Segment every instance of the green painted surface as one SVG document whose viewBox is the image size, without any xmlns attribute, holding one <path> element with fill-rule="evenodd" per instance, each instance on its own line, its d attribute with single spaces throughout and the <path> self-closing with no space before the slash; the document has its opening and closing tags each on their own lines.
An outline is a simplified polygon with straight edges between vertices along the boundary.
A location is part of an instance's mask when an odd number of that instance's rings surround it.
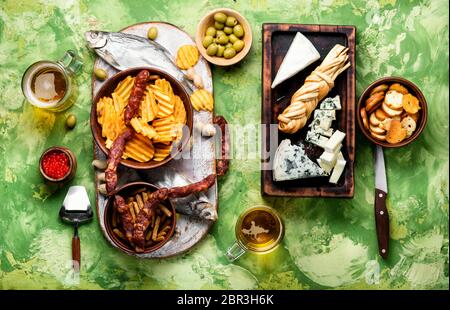
<svg viewBox="0 0 450 310">
<path fill-rule="evenodd" d="M 366 289 L 448 289 L 448 115 L 448 1 L 351 1 L 291 1 L 282 5 L 277 1 L 181 1 L 121 1 L 117 0 L 87 1 L 10 1 L 0 0 L 0 198 L 0 289 L 30 288 L 143 289 L 181 288 L 292 289 L 349 288 Z M 373 79 L 388 75 L 400 75 L 417 83 L 427 97 L 430 111 L 427 128 L 416 142 L 405 148 L 385 151 L 389 188 L 388 206 L 391 219 L 391 254 L 386 262 L 378 257 L 373 216 L 373 172 L 372 145 L 358 133 L 354 199 L 263 199 L 260 194 L 259 160 L 233 161 L 228 176 L 220 181 L 220 218 L 207 238 L 185 256 L 159 261 L 143 261 L 127 256 L 112 248 L 103 237 L 96 221 L 80 228 L 82 244 L 82 271 L 79 285 L 72 279 L 70 257 L 71 228 L 59 222 L 57 214 L 65 192 L 46 188 L 39 175 L 37 163 L 40 153 L 50 145 L 67 145 L 75 151 L 80 164 L 73 184 L 85 184 L 93 202 L 92 140 L 89 125 L 90 77 L 94 55 L 84 46 L 83 33 L 91 28 L 114 31 L 137 22 L 161 20 L 176 24 L 193 35 L 199 18 L 211 9 L 222 6 L 235 8 L 247 17 L 253 27 L 254 43 L 245 61 L 229 69 L 213 68 L 217 113 L 225 116 L 231 123 L 260 123 L 261 23 L 266 22 L 352 24 L 357 26 L 357 96 Z M 40 59 L 56 59 L 71 47 L 83 56 L 85 65 L 79 78 L 79 100 L 69 111 L 56 115 L 35 110 L 23 102 L 20 86 L 21 75 L 28 65 Z M 274 252 L 265 256 L 246 255 L 234 264 L 228 263 L 223 254 L 233 240 L 233 225 L 240 212 L 250 206 L 262 203 L 272 205 L 279 210 L 286 224 L 284 243 Z M 70 112 L 78 116 L 78 125 L 72 132 L 64 129 L 64 118 Z"/>
</svg>

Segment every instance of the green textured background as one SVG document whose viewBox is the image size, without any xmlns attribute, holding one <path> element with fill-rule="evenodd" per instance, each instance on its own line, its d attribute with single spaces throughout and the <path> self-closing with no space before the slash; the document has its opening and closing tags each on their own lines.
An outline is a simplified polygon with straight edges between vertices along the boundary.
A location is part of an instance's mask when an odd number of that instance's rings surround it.
<svg viewBox="0 0 450 310">
<path fill-rule="evenodd" d="M 282 1 L 270 0 L 234 1 L 126 1 L 112 0 L 34 1 L 0 0 L 0 198 L 0 289 L 32 288 L 141 289 L 183 288 L 190 289 L 320 289 L 324 288 L 357 289 L 448 289 L 448 154 L 448 89 L 448 1 L 365 1 Z M 93 171 L 90 166 L 92 158 L 92 140 L 89 127 L 90 77 L 94 56 L 85 46 L 82 33 L 90 29 L 116 31 L 130 24 L 145 21 L 166 21 L 177 25 L 193 35 L 198 21 L 207 11 L 219 7 L 233 7 L 247 17 L 253 28 L 254 44 L 245 61 L 229 69 L 213 68 L 216 105 L 216 113 L 224 115 L 231 123 L 260 123 L 261 23 L 266 22 L 352 24 L 357 26 L 357 95 L 376 78 L 389 75 L 400 75 L 415 82 L 423 91 L 429 103 L 429 118 L 427 127 L 416 142 L 404 148 L 385 151 L 389 188 L 388 206 L 391 219 L 391 254 L 386 262 L 378 256 L 373 215 L 374 185 L 372 146 L 358 131 L 354 199 L 263 199 L 260 194 L 259 159 L 233 161 L 227 176 L 220 181 L 220 218 L 208 237 L 186 255 L 159 261 L 138 260 L 113 249 L 103 238 L 96 220 L 80 229 L 82 244 L 82 271 L 79 284 L 71 275 L 70 248 L 71 228 L 58 221 L 58 210 L 65 194 L 64 190 L 55 192 L 44 185 L 38 173 L 39 154 L 50 145 L 67 145 L 75 152 L 80 164 L 73 184 L 84 184 L 94 202 Z M 57 59 L 69 48 L 74 49 L 84 58 L 85 66 L 77 81 L 79 85 L 79 100 L 69 111 L 56 115 L 35 110 L 23 102 L 20 86 L 21 75 L 28 65 L 40 59 Z M 262 256 L 248 254 L 233 264 L 227 262 L 224 252 L 233 241 L 233 226 L 240 212 L 250 206 L 262 203 L 272 205 L 279 210 L 286 224 L 284 243 L 273 253 Z M 79 121 L 73 132 L 64 129 L 64 118 L 69 113 L 75 113 Z"/>
</svg>

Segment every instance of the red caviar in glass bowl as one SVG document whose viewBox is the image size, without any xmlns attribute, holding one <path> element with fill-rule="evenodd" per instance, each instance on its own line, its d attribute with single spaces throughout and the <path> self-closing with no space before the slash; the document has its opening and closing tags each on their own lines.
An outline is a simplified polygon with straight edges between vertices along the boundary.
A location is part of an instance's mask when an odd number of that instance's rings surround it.
<svg viewBox="0 0 450 310">
<path fill-rule="evenodd" d="M 72 179 L 75 174 L 76 168 L 76 160 L 75 156 L 68 148 L 62 147 L 51 147 L 45 151 L 42 155 L 40 159 L 40 171 L 43 176 L 47 181 L 54 182 L 63 182 Z"/>
</svg>

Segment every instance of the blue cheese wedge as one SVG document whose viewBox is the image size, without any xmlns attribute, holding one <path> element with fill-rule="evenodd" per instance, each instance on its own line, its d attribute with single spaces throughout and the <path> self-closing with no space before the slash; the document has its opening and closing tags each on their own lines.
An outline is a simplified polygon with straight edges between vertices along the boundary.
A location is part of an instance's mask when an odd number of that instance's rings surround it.
<svg viewBox="0 0 450 310">
<path fill-rule="evenodd" d="M 342 109 L 339 95 L 334 96 L 336 97 L 328 97 L 323 100 L 320 105 L 319 108 L 323 110 L 340 110 Z"/>
<path fill-rule="evenodd" d="M 324 129 L 320 126 L 313 126 L 313 129 L 312 127 L 311 132 L 313 132 L 327 137 L 331 137 L 334 131 L 333 127 L 326 130 Z"/>
<path fill-rule="evenodd" d="M 299 32 L 297 32 L 280 66 L 271 86 L 273 88 L 296 74 L 320 58 L 320 55 L 311 42 L 303 35 Z"/>
<path fill-rule="evenodd" d="M 273 172 L 273 177 L 274 181 L 283 181 L 308 178 L 326 176 L 330 173 L 325 172 L 322 168 L 311 160 L 306 154 L 303 145 L 292 145 L 290 139 L 286 139 L 281 142 L 276 151 L 274 159 Z"/>
<path fill-rule="evenodd" d="M 336 120 L 336 110 L 328 110 L 316 109 L 314 112 L 314 119 L 318 118 L 316 119 L 328 118 L 332 120 Z"/>
<path fill-rule="evenodd" d="M 312 131 L 308 131 L 306 137 L 306 141 L 316 145 L 322 148 L 324 148 L 327 142 L 328 142 L 328 138 L 325 137 L 317 133 Z"/>
</svg>

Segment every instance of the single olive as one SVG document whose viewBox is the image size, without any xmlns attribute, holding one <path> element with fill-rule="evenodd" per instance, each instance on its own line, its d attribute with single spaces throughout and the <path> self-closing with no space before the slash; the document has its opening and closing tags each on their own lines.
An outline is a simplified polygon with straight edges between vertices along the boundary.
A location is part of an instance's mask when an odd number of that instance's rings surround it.
<svg viewBox="0 0 450 310">
<path fill-rule="evenodd" d="M 221 34 L 218 38 L 218 43 L 222 45 L 223 45 L 227 44 L 229 40 L 228 37 L 228 35 L 227 37 L 224 33 L 222 36 Z"/>
<path fill-rule="evenodd" d="M 216 34 L 216 29 L 213 27 L 211 26 L 207 28 L 205 35 L 208 36 L 214 37 Z"/>
<path fill-rule="evenodd" d="M 216 29 L 221 30 L 224 28 L 224 24 L 222 23 L 220 23 L 216 21 L 214 24 L 214 26 Z"/>
<path fill-rule="evenodd" d="M 218 45 L 214 43 L 213 43 L 209 45 L 206 51 L 207 55 L 212 56 L 216 55 L 218 49 Z"/>
<path fill-rule="evenodd" d="M 69 114 L 66 119 L 66 127 L 70 129 L 73 129 L 75 127 L 77 120 L 75 115 L 73 114 Z"/>
<path fill-rule="evenodd" d="M 223 30 L 225 33 L 226 34 L 228 35 L 233 33 L 233 28 L 231 27 L 225 26 Z"/>
<path fill-rule="evenodd" d="M 233 44 L 230 42 L 226 44 L 225 47 L 226 48 L 232 48 Z"/>
<path fill-rule="evenodd" d="M 244 47 L 245 44 L 243 40 L 238 40 L 233 43 L 233 48 L 237 51 L 235 52 L 240 52 Z"/>
<path fill-rule="evenodd" d="M 243 27 L 239 24 L 235 26 L 234 25 L 233 32 L 238 38 L 240 38 L 244 36 L 244 31 Z"/>
<path fill-rule="evenodd" d="M 103 80 L 107 79 L 108 75 L 107 77 L 107 72 L 105 70 L 98 68 L 97 67 L 94 71 L 94 73 L 97 79 L 99 80 Z"/>
<path fill-rule="evenodd" d="M 147 33 L 148 38 L 151 40 L 155 40 L 158 34 L 158 29 L 155 27 L 150 27 Z"/>
<path fill-rule="evenodd" d="M 213 43 L 213 39 L 214 40 L 212 36 L 205 36 L 202 43 L 203 47 L 206 48 L 212 43 Z"/>
<path fill-rule="evenodd" d="M 236 55 L 236 51 L 233 48 L 229 47 L 231 48 L 226 48 L 223 55 L 225 57 L 223 58 L 229 59 L 235 56 Z"/>
<path fill-rule="evenodd" d="M 229 37 L 229 41 L 232 43 L 237 42 L 235 41 L 239 40 L 234 34 L 230 34 Z"/>
<path fill-rule="evenodd" d="M 223 57 L 224 49 L 225 51 L 225 46 L 221 45 L 218 45 L 218 49 L 216 55 L 216 56 L 221 57 Z"/>
<path fill-rule="evenodd" d="M 218 22 L 223 24 L 224 23 L 227 21 L 227 15 L 221 12 L 219 12 L 214 14 L 214 20 Z"/>
<path fill-rule="evenodd" d="M 234 27 L 237 23 L 237 22 L 236 18 L 232 16 L 228 16 L 225 23 L 227 25 L 225 26 Z"/>
</svg>

